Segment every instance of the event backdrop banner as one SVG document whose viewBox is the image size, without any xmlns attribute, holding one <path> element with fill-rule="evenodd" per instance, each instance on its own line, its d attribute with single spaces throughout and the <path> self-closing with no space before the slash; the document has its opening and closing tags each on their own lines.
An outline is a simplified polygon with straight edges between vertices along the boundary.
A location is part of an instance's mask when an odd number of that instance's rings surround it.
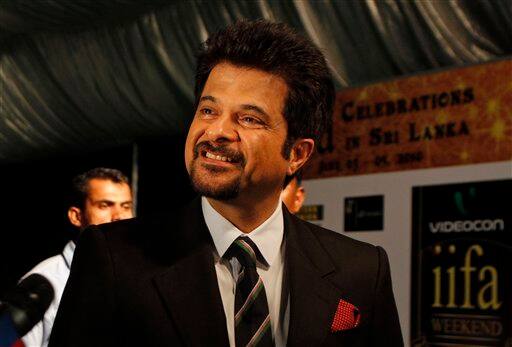
<svg viewBox="0 0 512 347">
<path fill-rule="evenodd" d="M 410 77 L 341 91 L 337 94 L 332 125 L 319 144 L 317 152 L 303 174 L 306 179 L 395 171 L 512 160 L 512 59 L 485 64 Z"/>
<path fill-rule="evenodd" d="M 510 211 L 510 197 L 512 193 L 512 179 L 480 182 L 413 187 L 413 205 L 412 292 L 411 336 L 414 346 L 512 346 L 512 215 Z"/>
</svg>

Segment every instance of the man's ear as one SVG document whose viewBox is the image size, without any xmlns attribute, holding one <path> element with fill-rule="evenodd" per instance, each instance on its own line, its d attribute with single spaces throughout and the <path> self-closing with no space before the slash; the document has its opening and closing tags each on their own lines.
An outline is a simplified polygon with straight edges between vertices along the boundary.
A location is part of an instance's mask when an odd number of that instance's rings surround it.
<svg viewBox="0 0 512 347">
<path fill-rule="evenodd" d="M 313 153 L 314 147 L 314 140 L 309 138 L 302 138 L 297 140 L 296 140 L 291 150 L 289 160 L 289 165 L 287 173 L 288 177 L 292 175 L 303 166 Z"/>
<path fill-rule="evenodd" d="M 79 228 L 81 228 L 83 224 L 82 218 L 82 214 L 80 208 L 72 206 L 68 210 L 68 218 L 71 224 Z"/>
</svg>

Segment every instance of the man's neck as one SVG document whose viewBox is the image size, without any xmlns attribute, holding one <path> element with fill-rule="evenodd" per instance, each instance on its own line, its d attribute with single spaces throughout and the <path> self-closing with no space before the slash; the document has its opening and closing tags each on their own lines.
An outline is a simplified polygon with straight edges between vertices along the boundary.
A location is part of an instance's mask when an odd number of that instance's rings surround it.
<svg viewBox="0 0 512 347">
<path fill-rule="evenodd" d="M 257 201 L 243 201 L 239 198 L 228 201 L 223 201 L 207 198 L 208 201 L 213 208 L 236 227 L 244 233 L 248 233 L 254 230 L 272 215 L 276 208 L 279 200 L 279 194 L 274 196 L 270 196 L 265 199 L 261 199 Z"/>
</svg>

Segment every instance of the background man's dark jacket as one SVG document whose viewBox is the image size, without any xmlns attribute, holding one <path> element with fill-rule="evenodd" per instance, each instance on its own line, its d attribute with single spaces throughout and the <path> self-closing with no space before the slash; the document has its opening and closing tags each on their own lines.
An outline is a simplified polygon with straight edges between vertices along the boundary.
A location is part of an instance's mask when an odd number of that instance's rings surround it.
<svg viewBox="0 0 512 347">
<path fill-rule="evenodd" d="M 86 230 L 80 238 L 73 262 L 70 276 L 61 303 L 50 340 L 50 347 L 97 346 L 229 346 L 224 310 L 218 286 L 212 253 L 213 243 L 202 215 L 200 199 L 196 199 L 192 204 L 175 213 L 164 223 L 142 221 L 137 219 L 118 222 Z M 403 346 L 396 307 L 392 291 L 388 260 L 384 249 L 354 240 L 303 221 L 290 214 L 283 205 L 285 232 L 285 279 L 290 297 L 290 316 L 288 346 Z M 331 333 L 331 326 L 340 298 L 359 308 L 362 317 L 358 328 Z"/>
</svg>

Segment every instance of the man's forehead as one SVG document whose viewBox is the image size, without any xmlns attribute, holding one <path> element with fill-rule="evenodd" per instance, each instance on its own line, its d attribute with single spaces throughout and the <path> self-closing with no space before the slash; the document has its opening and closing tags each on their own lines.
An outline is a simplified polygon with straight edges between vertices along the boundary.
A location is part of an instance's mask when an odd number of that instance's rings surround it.
<svg viewBox="0 0 512 347">
<path fill-rule="evenodd" d="M 88 181 L 88 194 L 87 194 L 89 198 L 96 196 L 107 196 L 111 195 L 113 196 L 128 193 L 128 195 L 131 195 L 131 190 L 129 185 L 125 182 L 115 182 L 109 179 L 98 178 L 94 178 Z"/>
<path fill-rule="evenodd" d="M 213 77 L 217 79 L 222 78 L 223 82 L 232 83 L 236 82 L 239 78 L 246 78 L 247 76 L 256 77 L 258 81 L 262 84 L 271 84 L 277 81 L 284 84 L 284 85 L 288 86 L 287 82 L 280 75 L 255 67 L 237 64 L 226 61 L 219 63 L 212 68 L 208 77 L 207 81 Z"/>
<path fill-rule="evenodd" d="M 277 75 L 261 70 L 254 68 L 234 65 L 229 63 L 221 63 L 216 65 L 210 74 L 204 87 L 199 101 L 207 101 L 220 104 L 229 103 L 242 109 L 251 110 L 264 113 L 271 110 L 275 112 L 282 113 L 283 109 L 288 93 L 288 86 L 284 79 Z M 274 109 L 279 105 L 281 109 Z"/>
<path fill-rule="evenodd" d="M 99 177 L 100 178 L 91 178 L 88 182 L 88 184 L 89 188 L 94 187 L 111 185 L 120 187 L 125 186 L 129 187 L 129 185 L 125 182 L 119 181 L 121 182 L 116 182 L 112 179 Z"/>
</svg>

